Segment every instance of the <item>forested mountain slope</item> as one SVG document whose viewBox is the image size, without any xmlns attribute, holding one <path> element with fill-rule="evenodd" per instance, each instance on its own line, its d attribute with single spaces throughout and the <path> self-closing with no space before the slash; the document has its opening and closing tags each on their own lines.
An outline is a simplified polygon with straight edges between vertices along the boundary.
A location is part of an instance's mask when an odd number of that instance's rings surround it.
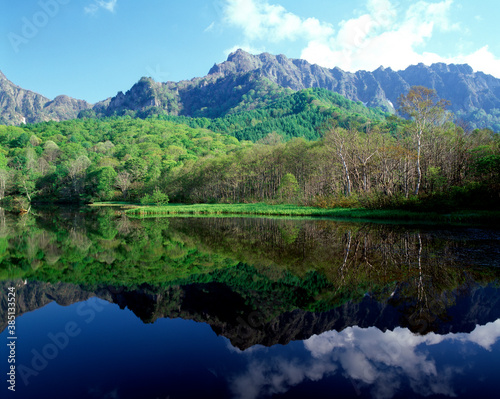
<svg viewBox="0 0 500 399">
<path fill-rule="evenodd" d="M 315 88 L 302 90 L 289 94 L 285 94 L 269 104 L 255 110 L 238 112 L 217 118 L 194 118 L 182 116 L 160 115 L 156 116 L 160 119 L 186 124 L 194 128 L 206 128 L 215 132 L 229 134 L 241 140 L 257 141 L 264 138 L 270 133 L 276 133 L 284 139 L 296 137 L 303 137 L 310 140 L 317 140 L 334 123 L 345 128 L 356 127 L 368 123 L 376 125 L 384 121 L 390 114 L 385 113 L 378 109 L 368 108 L 358 102 L 353 102 L 338 94 L 324 89 Z"/>
</svg>

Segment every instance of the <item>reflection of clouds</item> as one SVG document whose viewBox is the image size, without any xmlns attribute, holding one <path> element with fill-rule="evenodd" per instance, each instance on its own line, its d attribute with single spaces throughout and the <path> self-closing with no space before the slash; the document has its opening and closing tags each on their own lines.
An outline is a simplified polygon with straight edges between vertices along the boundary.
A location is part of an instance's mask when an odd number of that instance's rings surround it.
<svg viewBox="0 0 500 399">
<path fill-rule="evenodd" d="M 270 349 L 266 347 L 258 344 L 251 347 L 247 348 L 244 350 L 242 350 L 234 346 L 228 341 L 226 345 L 227 349 L 231 352 L 234 352 L 240 354 L 249 354 L 254 353 L 258 351 L 265 351 Z"/>
<path fill-rule="evenodd" d="M 441 335 L 431 333 L 424 336 L 415 335 L 407 329 L 397 328 L 393 331 L 383 332 L 374 327 L 364 329 L 357 327 L 347 328 L 341 332 L 332 331 L 313 336 L 303 343 L 309 355 L 305 360 L 294 360 L 272 357 L 273 350 L 270 348 L 266 360 L 256 360 L 251 352 L 242 352 L 248 355 L 249 363 L 247 371 L 232 381 L 232 389 L 237 398 L 246 399 L 286 392 L 293 386 L 307 380 L 316 381 L 333 374 L 338 370 L 346 377 L 363 386 L 369 386 L 374 398 L 392 398 L 401 386 L 406 385 L 415 393 L 425 396 L 436 394 L 455 396 L 452 385 L 452 378 L 462 372 L 462 367 L 443 364 L 438 368 L 434 359 L 430 357 L 425 348 L 439 343 L 456 341 L 468 344 L 476 344 L 491 352 L 492 345 L 500 338 L 500 320 L 477 327 L 469 334 L 464 333 Z"/>
<path fill-rule="evenodd" d="M 485 326 L 477 326 L 476 329 L 471 332 L 468 338 L 468 341 L 473 342 L 481 346 L 486 350 L 491 351 L 491 347 L 500 337 L 500 319 L 494 322 L 486 324 Z M 461 339 L 465 341 L 467 339 Z"/>
<path fill-rule="evenodd" d="M 374 327 L 364 329 L 357 327 L 350 327 L 339 333 L 335 331 L 327 332 L 304 341 L 305 346 L 315 360 L 339 363 L 347 376 L 352 379 L 372 386 L 373 395 L 378 398 L 391 398 L 404 380 L 408 381 L 409 385 L 413 391 L 421 395 L 439 394 L 454 396 L 450 383 L 451 372 L 447 371 L 438 373 L 434 359 L 428 359 L 426 354 L 417 351 L 417 347 L 421 344 L 434 344 L 440 341 L 439 337 L 432 334 L 425 336 L 418 336 L 406 329 L 397 328 L 393 331 L 383 332 Z"/>
<path fill-rule="evenodd" d="M 101 388 L 89 388 L 88 393 L 91 397 L 101 398 L 106 399 L 119 399 L 118 388 L 116 388 L 108 392 L 103 392 Z"/>
<path fill-rule="evenodd" d="M 275 358 L 264 361 L 258 361 L 252 360 L 246 373 L 234 379 L 232 383 L 232 390 L 236 397 L 242 399 L 253 399 L 259 397 L 283 393 L 287 392 L 290 387 L 297 385 L 305 380 L 316 381 L 322 379 L 325 375 L 333 373 L 337 367 L 334 364 L 326 362 L 316 362 L 306 365 L 298 361 Z"/>
</svg>

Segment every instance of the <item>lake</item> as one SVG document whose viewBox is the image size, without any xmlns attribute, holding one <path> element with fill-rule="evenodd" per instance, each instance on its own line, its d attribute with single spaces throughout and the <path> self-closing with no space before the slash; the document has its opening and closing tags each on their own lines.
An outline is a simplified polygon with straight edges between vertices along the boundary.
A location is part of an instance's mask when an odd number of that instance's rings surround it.
<svg viewBox="0 0 500 399">
<path fill-rule="evenodd" d="M 206 217 L 128 218 L 120 209 L 39 209 L 22 216 L 0 210 L 0 364 L 2 397 L 28 398 L 302 398 L 328 398 L 493 397 L 500 387 L 500 229 L 474 227 L 367 223 L 304 218 Z M 9 392 L 9 355 L 15 359 L 15 392 Z M 9 304 L 14 302 L 16 319 L 9 327 Z"/>
</svg>

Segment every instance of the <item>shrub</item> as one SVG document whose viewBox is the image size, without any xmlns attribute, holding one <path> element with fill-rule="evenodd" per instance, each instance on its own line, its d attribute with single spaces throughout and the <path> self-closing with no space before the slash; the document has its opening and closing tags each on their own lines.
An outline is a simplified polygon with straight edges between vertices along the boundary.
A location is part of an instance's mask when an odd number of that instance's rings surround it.
<svg viewBox="0 0 500 399">
<path fill-rule="evenodd" d="M 155 188 L 155 189 L 152 194 L 147 194 L 140 200 L 141 204 L 145 205 L 150 204 L 163 205 L 167 205 L 169 201 L 169 199 L 168 195 L 162 192 L 159 188 Z"/>
</svg>

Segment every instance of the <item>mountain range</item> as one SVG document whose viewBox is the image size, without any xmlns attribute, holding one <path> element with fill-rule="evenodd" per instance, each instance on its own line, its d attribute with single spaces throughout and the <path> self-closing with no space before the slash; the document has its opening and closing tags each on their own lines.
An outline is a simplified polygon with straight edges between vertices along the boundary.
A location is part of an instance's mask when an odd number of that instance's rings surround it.
<svg viewBox="0 0 500 399">
<path fill-rule="evenodd" d="M 455 114 L 455 118 L 465 120 L 474 128 L 489 128 L 500 132 L 500 79 L 480 72 L 474 72 L 470 66 L 438 63 L 427 66 L 423 64 L 414 65 L 400 71 L 380 67 L 374 71 L 345 72 L 338 68 L 328 69 L 300 59 L 290 59 L 283 55 L 273 55 L 266 53 L 252 55 L 240 49 L 229 55 L 226 61 L 213 66 L 206 76 L 178 82 L 157 82 L 150 78 L 142 78 L 130 90 L 92 105 L 82 100 L 78 100 L 65 96 L 58 96 L 52 101 L 34 92 L 20 88 L 11 82 L 0 72 L 0 123 L 5 124 L 31 123 L 52 120 L 60 121 L 80 117 L 110 116 L 117 115 L 145 116 L 153 114 L 177 115 L 214 118 L 262 107 L 293 92 L 309 88 L 321 88 L 336 92 L 350 100 L 359 102 L 368 107 L 379 107 L 386 112 L 395 113 L 397 106 L 398 98 L 415 85 L 428 87 L 436 90 L 438 96 L 451 102 L 450 110 Z"/>
</svg>

